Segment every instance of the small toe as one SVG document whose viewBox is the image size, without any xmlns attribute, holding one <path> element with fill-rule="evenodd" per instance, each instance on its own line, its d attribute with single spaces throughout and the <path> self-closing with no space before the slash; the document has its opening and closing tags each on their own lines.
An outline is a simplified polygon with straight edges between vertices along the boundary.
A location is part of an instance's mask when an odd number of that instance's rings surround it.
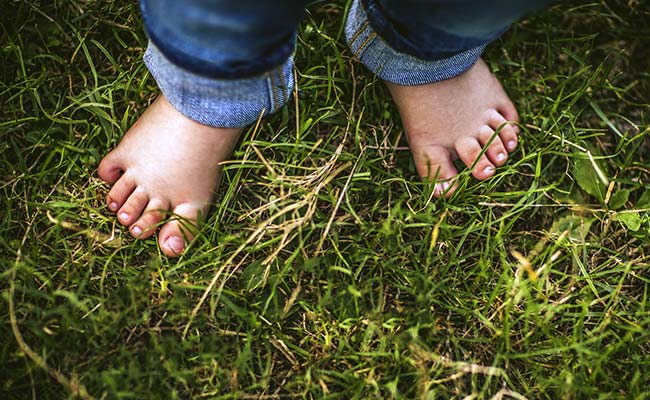
<svg viewBox="0 0 650 400">
<path fill-rule="evenodd" d="M 200 207 L 185 203 L 174 208 L 173 213 L 168 222 L 163 225 L 158 236 L 159 245 L 164 254 L 170 257 L 177 257 L 183 253 L 188 243 L 194 238 L 198 225 L 200 217 L 205 214 L 206 207 Z"/>
<path fill-rule="evenodd" d="M 117 182 L 121 175 L 123 170 L 121 166 L 114 156 L 110 153 L 102 159 L 98 167 L 97 172 L 99 178 L 108 184 L 112 186 Z"/>
<path fill-rule="evenodd" d="M 159 199 L 151 199 L 139 219 L 131 225 L 129 229 L 132 235 L 137 238 L 145 239 L 154 234 L 159 225 L 167 216 L 169 209 L 169 202 Z"/>
<path fill-rule="evenodd" d="M 460 139 L 455 142 L 455 148 L 458 155 L 462 162 L 469 168 L 473 168 L 472 175 L 479 180 L 484 180 L 494 175 L 495 167 L 490 161 L 485 154 L 481 154 L 483 150 L 482 146 L 476 138 L 467 136 Z"/>
<path fill-rule="evenodd" d="M 497 111 L 504 116 L 506 120 L 513 122 L 519 122 L 519 116 L 516 108 L 511 101 L 507 101 L 502 104 L 498 107 Z"/>
<path fill-rule="evenodd" d="M 117 214 L 118 219 L 123 225 L 128 226 L 138 219 L 142 213 L 142 212 L 149 201 L 148 195 L 144 189 L 140 187 L 136 187 L 120 209 Z"/>
<path fill-rule="evenodd" d="M 496 134 L 494 130 L 488 126 L 484 126 L 479 131 L 478 136 L 478 140 L 482 147 L 487 148 L 485 153 L 491 163 L 498 167 L 506 163 L 508 153 L 502 142 L 500 137 Z"/>
<path fill-rule="evenodd" d="M 135 181 L 126 175 L 122 175 L 122 177 L 116 182 L 109 192 L 107 196 L 106 202 L 109 210 L 113 212 L 117 212 L 124 204 L 134 190 L 136 186 Z"/>
<path fill-rule="evenodd" d="M 510 152 L 514 151 L 517 145 L 519 128 L 516 124 L 510 123 L 508 121 L 502 114 L 494 110 L 489 119 L 489 126 L 495 131 L 499 132 L 499 136 L 506 149 Z"/>
</svg>

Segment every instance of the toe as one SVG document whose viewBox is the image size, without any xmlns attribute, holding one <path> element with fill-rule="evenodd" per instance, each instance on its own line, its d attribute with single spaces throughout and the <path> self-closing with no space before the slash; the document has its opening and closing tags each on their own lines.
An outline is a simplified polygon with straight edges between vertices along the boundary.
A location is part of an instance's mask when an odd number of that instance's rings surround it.
<svg viewBox="0 0 650 400">
<path fill-rule="evenodd" d="M 488 159 L 485 154 L 481 154 L 483 149 L 481 145 L 477 139 L 466 135 L 455 142 L 455 148 L 459 157 L 468 168 L 473 168 L 472 174 L 476 179 L 483 180 L 488 178 L 494 175 L 495 167 Z"/>
<path fill-rule="evenodd" d="M 425 146 L 419 151 L 413 151 L 414 160 L 418 173 L 423 180 L 436 181 L 434 192 L 435 197 L 449 197 L 456 190 L 456 185 L 450 180 L 457 175 L 457 171 L 452 161 L 449 150 L 440 146 L 435 145 L 433 146 Z"/>
<path fill-rule="evenodd" d="M 159 245 L 161 249 L 167 256 L 176 257 L 183 253 L 187 245 L 193 238 L 197 229 L 199 219 L 201 215 L 205 215 L 205 208 L 185 203 L 174 208 L 173 213 L 168 222 L 163 225 L 158 236 Z"/>
<path fill-rule="evenodd" d="M 498 107 L 498 112 L 502 114 L 505 119 L 512 122 L 519 122 L 519 116 L 517 111 L 514 105 L 511 101 L 507 101 L 502 104 Z"/>
<path fill-rule="evenodd" d="M 499 136 L 495 133 L 493 129 L 488 126 L 483 126 L 478 133 L 478 140 L 482 147 L 486 149 L 485 154 L 494 166 L 501 166 L 507 161 L 507 151 L 502 142 Z"/>
<path fill-rule="evenodd" d="M 122 175 L 122 177 L 116 182 L 109 192 L 107 196 L 106 202 L 110 211 L 117 212 L 123 205 L 129 197 L 134 190 L 136 186 L 134 181 L 130 177 L 126 175 Z"/>
<path fill-rule="evenodd" d="M 117 214 L 118 219 L 123 225 L 128 226 L 138 219 L 142 213 L 149 200 L 148 196 L 144 189 L 140 187 L 136 187 L 120 209 Z"/>
<path fill-rule="evenodd" d="M 122 168 L 120 164 L 117 160 L 113 153 L 110 153 L 102 159 L 98 167 L 97 171 L 98 175 L 103 181 L 112 186 L 117 182 L 120 177 L 122 172 Z"/>
<path fill-rule="evenodd" d="M 494 110 L 489 119 L 489 126 L 495 131 L 499 132 L 499 136 L 506 149 L 511 153 L 516 148 L 518 141 L 518 136 L 519 128 L 516 124 L 508 123 L 507 119 L 500 113 Z"/>
<path fill-rule="evenodd" d="M 154 234 L 159 225 L 165 218 L 169 209 L 169 202 L 159 199 L 151 199 L 147 205 L 144 211 L 138 220 L 130 226 L 129 230 L 134 237 L 142 239 L 145 239 Z"/>
</svg>

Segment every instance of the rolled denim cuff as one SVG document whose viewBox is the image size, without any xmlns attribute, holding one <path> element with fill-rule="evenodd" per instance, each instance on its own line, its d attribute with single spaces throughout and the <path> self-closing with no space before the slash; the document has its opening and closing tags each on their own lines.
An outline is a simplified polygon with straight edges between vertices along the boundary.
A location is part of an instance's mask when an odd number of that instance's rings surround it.
<svg viewBox="0 0 650 400">
<path fill-rule="evenodd" d="M 293 57 L 291 56 L 280 66 L 259 76 L 241 79 L 214 79 L 193 73 L 179 67 L 167 59 L 153 43 L 150 42 L 144 56 L 145 64 L 156 81 L 161 91 L 174 108 L 189 118 L 205 125 L 224 128 L 239 128 L 252 124 L 264 115 L 273 113 L 283 106 L 289 98 L 294 85 L 293 74 Z"/>
<path fill-rule="evenodd" d="M 478 60 L 485 48 L 485 44 L 443 59 L 430 61 L 420 59 L 408 54 L 399 52 L 384 41 L 370 25 L 368 17 L 359 0 L 354 0 L 350 9 L 346 22 L 345 31 L 347 42 L 355 57 L 380 78 L 393 83 L 406 86 L 420 85 L 437 82 L 455 77 L 470 69 Z"/>
</svg>

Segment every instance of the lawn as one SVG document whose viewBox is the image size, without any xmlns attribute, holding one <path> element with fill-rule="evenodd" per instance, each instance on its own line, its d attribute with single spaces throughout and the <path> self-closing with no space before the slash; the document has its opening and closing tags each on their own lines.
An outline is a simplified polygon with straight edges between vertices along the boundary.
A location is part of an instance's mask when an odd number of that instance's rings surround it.
<svg viewBox="0 0 650 400">
<path fill-rule="evenodd" d="M 176 260 L 161 255 L 154 238 L 136 242 L 104 207 L 107 188 L 96 176 L 96 166 L 155 97 L 158 89 L 141 61 L 146 42 L 136 1 L 2 0 L 0 14 L 0 393 L 2 399 L 104 398 L 109 399 L 458 398 L 475 399 L 650 399 L 650 0 L 566 1 L 524 19 L 488 48 L 484 57 L 520 110 L 522 131 L 519 148 L 494 177 L 481 184 L 463 171 L 459 190 L 449 199 L 435 199 L 431 185 L 418 181 L 395 109 L 385 87 L 353 59 L 343 40 L 341 21 L 347 6 L 345 1 L 319 2 L 310 7 L 301 28 L 296 53 L 297 91 L 284 109 L 247 130 L 226 170 L 211 214 L 187 253 Z"/>
</svg>

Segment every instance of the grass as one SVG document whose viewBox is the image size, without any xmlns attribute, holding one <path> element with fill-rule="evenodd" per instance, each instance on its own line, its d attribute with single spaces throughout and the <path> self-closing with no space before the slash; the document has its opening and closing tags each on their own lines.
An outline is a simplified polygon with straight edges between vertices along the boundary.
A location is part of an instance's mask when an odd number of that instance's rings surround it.
<svg viewBox="0 0 650 400">
<path fill-rule="evenodd" d="M 648 0 L 564 2 L 521 21 L 487 50 L 486 59 L 518 106 L 522 119 L 521 145 L 505 167 L 484 184 L 463 173 L 459 191 L 449 200 L 432 199 L 430 186 L 418 181 L 387 90 L 352 59 L 341 35 L 344 1 L 315 3 L 302 26 L 297 51 L 298 94 L 283 110 L 248 131 L 227 168 L 213 211 L 187 255 L 175 260 L 162 257 L 154 239 L 134 242 L 102 205 L 107 189 L 94 175 L 100 157 L 113 147 L 158 91 L 140 59 L 146 44 L 136 2 L 4 1 L 0 24 L 0 339 L 0 393 L 4 399 L 97 398 L 289 398 L 650 399 L 650 278 L 650 69 Z"/>
</svg>

